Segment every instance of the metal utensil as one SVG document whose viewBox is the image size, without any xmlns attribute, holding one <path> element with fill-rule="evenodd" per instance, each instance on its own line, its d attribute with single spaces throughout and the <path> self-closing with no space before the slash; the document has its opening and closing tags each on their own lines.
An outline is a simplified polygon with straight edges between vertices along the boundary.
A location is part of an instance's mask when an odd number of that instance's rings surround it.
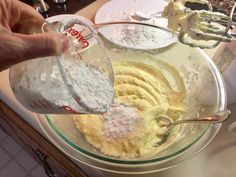
<svg viewBox="0 0 236 177">
<path fill-rule="evenodd" d="M 216 12 L 212 12 L 212 8 L 210 3 L 206 0 L 189 0 L 179 1 L 171 0 L 165 8 L 163 12 L 163 17 L 167 18 L 169 26 L 172 26 L 172 31 L 178 31 L 179 33 L 178 38 L 179 36 L 179 41 L 187 45 L 195 47 L 206 48 L 213 48 L 217 46 L 222 42 L 229 42 L 236 39 L 236 34 L 229 31 L 231 26 L 236 26 L 236 23 L 232 21 L 233 16 L 236 6 L 236 1 L 232 9 L 230 16 L 228 16 L 222 13 Z M 208 5 L 209 10 L 192 10 L 186 7 L 185 4 L 187 2 L 204 3 Z M 215 43 L 206 43 L 203 41 L 212 41 Z"/>
<path fill-rule="evenodd" d="M 67 0 L 53 0 L 53 3 L 58 4 L 66 3 Z"/>
<path fill-rule="evenodd" d="M 194 47 L 209 48 L 213 48 L 217 46 L 222 42 L 230 42 L 236 39 L 236 34 L 229 31 L 229 30 L 231 26 L 236 26 L 236 23 L 232 21 L 232 17 L 230 17 L 224 14 L 216 12 L 211 12 L 203 10 L 199 11 L 193 11 L 186 16 L 186 21 L 190 21 L 189 25 L 188 30 L 186 30 L 180 29 L 179 36 L 179 41 L 183 43 Z M 216 43 L 212 45 L 207 45 L 195 42 L 198 40 L 209 41 L 211 41 L 209 40 L 216 41 Z"/>
<path fill-rule="evenodd" d="M 178 30 L 178 37 L 179 41 L 185 44 L 193 47 L 208 48 L 214 48 L 220 44 L 220 42 L 229 42 L 236 39 L 236 34 L 229 31 L 231 26 L 236 26 L 236 22 L 233 22 L 232 18 L 236 7 L 236 1 L 231 12 L 230 17 L 222 13 L 212 11 L 212 6 L 209 1 L 205 0 L 187 0 L 179 1 L 171 0 L 162 12 L 149 13 L 145 13 L 141 11 L 136 11 L 130 14 L 130 18 L 140 22 L 144 22 L 154 18 L 166 18 L 172 27 L 174 22 L 178 27 L 171 29 L 174 31 Z M 192 2 L 201 4 L 205 4 L 208 6 L 208 10 L 193 10 L 185 6 L 185 2 Z M 213 41 L 211 42 L 205 42 L 203 41 Z"/>
<path fill-rule="evenodd" d="M 227 120 L 227 119 L 231 113 L 231 111 L 230 110 L 226 110 L 224 111 L 215 113 L 215 114 L 207 116 L 197 118 L 187 119 L 180 120 L 174 121 L 169 117 L 165 115 L 162 115 L 157 118 L 159 123 L 161 127 L 166 127 L 168 132 L 173 126 L 180 124 L 189 123 L 206 123 L 211 124 L 220 123 Z"/>
<path fill-rule="evenodd" d="M 145 21 L 149 20 L 153 18 L 159 18 L 163 17 L 161 15 L 162 12 L 149 13 L 145 13 L 141 11 L 136 11 L 130 15 L 131 19 L 133 19 L 137 21 Z"/>
<path fill-rule="evenodd" d="M 47 12 L 50 8 L 50 6 L 43 0 L 34 0 L 33 6 L 39 13 L 43 13 Z"/>
</svg>

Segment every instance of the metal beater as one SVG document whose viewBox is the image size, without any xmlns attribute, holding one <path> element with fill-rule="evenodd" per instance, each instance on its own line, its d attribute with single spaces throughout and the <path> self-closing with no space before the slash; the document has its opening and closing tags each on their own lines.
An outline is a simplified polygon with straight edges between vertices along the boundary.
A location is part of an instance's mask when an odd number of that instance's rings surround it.
<svg viewBox="0 0 236 177">
<path fill-rule="evenodd" d="M 187 0 L 181 1 L 175 0 L 171 0 L 162 13 L 163 17 L 168 18 L 168 23 L 170 23 L 173 18 L 178 21 L 176 29 L 172 28 L 173 32 L 179 29 L 178 37 L 179 41 L 190 46 L 204 48 L 213 48 L 220 44 L 220 42 L 229 42 L 236 39 L 236 34 L 230 32 L 230 26 L 236 26 L 236 22 L 233 22 L 233 16 L 236 6 L 236 1 L 231 11 L 230 16 L 228 16 L 222 13 L 216 12 L 212 12 L 212 8 L 209 2 L 205 0 Z M 186 2 L 190 2 L 189 1 L 203 4 L 204 3 L 208 5 L 209 10 L 192 10 L 184 6 Z M 210 44 L 205 41 L 213 41 L 215 42 Z"/>
</svg>

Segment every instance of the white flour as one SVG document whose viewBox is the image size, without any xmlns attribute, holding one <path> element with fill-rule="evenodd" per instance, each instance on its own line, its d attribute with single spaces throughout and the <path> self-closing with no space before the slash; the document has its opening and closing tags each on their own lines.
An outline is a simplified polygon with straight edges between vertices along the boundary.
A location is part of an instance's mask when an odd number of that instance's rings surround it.
<svg viewBox="0 0 236 177">
<path fill-rule="evenodd" d="M 25 70 L 22 73 L 14 76 L 15 82 L 10 84 L 18 100 L 31 111 L 39 113 L 87 113 L 91 112 L 96 113 L 106 111 L 112 103 L 114 94 L 113 86 L 109 79 L 99 71 L 81 61 L 74 63 L 74 59 L 61 59 L 65 65 L 63 67 L 67 73 L 62 72 L 57 63 L 58 59 L 52 58 L 44 59 L 31 60 L 28 64 L 25 62 L 23 67 L 19 66 L 21 70 Z M 65 82 L 66 73 L 69 79 Z M 40 73 L 36 72 L 40 70 Z"/>
<path fill-rule="evenodd" d="M 122 25 L 118 26 L 118 25 L 112 28 L 102 28 L 98 30 L 104 35 L 105 39 L 106 38 L 112 42 L 119 45 L 127 48 L 140 49 L 145 49 L 143 50 L 149 49 L 154 50 L 152 49 L 157 49 L 165 47 L 177 42 L 177 38 L 173 36 L 173 34 L 157 28 L 146 26 L 140 25 L 136 25 L 132 24 L 134 25 Z M 131 15 L 135 13 L 131 11 L 132 12 L 120 12 L 119 16 L 117 16 L 117 20 L 114 19 L 109 17 L 111 15 L 107 15 L 105 19 L 104 20 L 105 22 L 116 21 L 138 22 L 142 22 L 131 18 Z M 156 25 L 167 27 L 167 20 L 163 18 L 152 18 L 149 20 L 144 21 L 144 24 L 145 23 L 157 26 Z M 144 12 L 142 13 L 146 13 L 148 12 Z"/>
<path fill-rule="evenodd" d="M 112 103 L 114 95 L 114 90 L 112 86 L 112 84 L 108 77 L 107 77 L 98 70 L 94 68 L 83 62 L 79 61 L 79 63 L 77 59 L 64 59 L 63 62 L 63 68 L 67 68 L 65 69 L 65 73 L 63 76 L 64 78 L 68 77 L 66 81 L 67 86 L 68 88 L 71 92 L 73 97 L 78 101 L 79 101 L 79 104 L 89 112 L 97 113 L 101 112 L 105 112 L 109 108 Z"/>
<path fill-rule="evenodd" d="M 112 141 L 116 139 L 116 138 L 120 138 L 124 137 L 127 133 L 134 131 L 134 125 L 140 118 L 137 108 L 127 105 L 118 103 L 113 104 L 113 106 L 105 113 L 104 113 L 102 117 L 104 121 L 104 128 L 103 126 L 104 133 L 106 137 L 109 141 Z"/>
<path fill-rule="evenodd" d="M 171 33 L 160 29 L 148 26 L 132 24 L 123 24 L 119 26 L 118 25 L 113 27 L 114 28 L 103 28 L 99 29 L 99 32 L 107 39 L 112 42 L 116 44 L 127 48 L 138 49 L 147 50 L 152 49 L 150 50 L 162 48 L 177 42 L 177 40 L 175 36 Z"/>
</svg>

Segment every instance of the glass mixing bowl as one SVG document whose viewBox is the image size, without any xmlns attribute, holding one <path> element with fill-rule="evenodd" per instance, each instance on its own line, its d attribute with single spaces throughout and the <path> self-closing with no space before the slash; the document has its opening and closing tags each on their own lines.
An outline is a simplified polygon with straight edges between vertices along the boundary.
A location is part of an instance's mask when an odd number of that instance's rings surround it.
<svg viewBox="0 0 236 177">
<path fill-rule="evenodd" d="M 127 61 L 146 65 L 155 70 L 156 69 L 163 74 L 170 87 L 176 92 L 184 89 L 185 97 L 184 102 L 187 106 L 187 110 L 183 117 L 184 119 L 211 114 L 215 112 L 226 110 L 226 94 L 224 84 L 220 73 L 213 62 L 201 49 L 189 47 L 178 42 L 175 35 L 168 30 L 161 27 L 155 27 L 151 25 L 147 25 L 134 23 L 124 23 L 116 22 L 111 24 L 94 25 L 113 63 L 120 61 Z M 210 143 L 220 128 L 221 124 L 185 124 L 178 126 L 179 134 L 178 138 L 161 151 L 153 155 L 135 158 L 119 158 L 106 155 L 87 142 L 83 135 L 76 127 L 73 119 L 75 115 L 40 115 L 38 121 L 45 133 L 52 142 L 64 152 L 75 160 L 96 168 L 116 173 L 137 174 L 159 171 L 169 168 L 181 162 L 194 156 Z M 173 98 L 173 106 L 176 100 Z M 96 51 L 93 56 L 96 57 Z"/>
</svg>

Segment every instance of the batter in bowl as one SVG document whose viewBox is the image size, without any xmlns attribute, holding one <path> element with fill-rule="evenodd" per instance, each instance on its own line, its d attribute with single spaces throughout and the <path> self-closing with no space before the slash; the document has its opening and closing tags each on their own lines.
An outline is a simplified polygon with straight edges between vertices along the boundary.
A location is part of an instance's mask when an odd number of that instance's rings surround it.
<svg viewBox="0 0 236 177">
<path fill-rule="evenodd" d="M 186 110 L 186 106 L 184 102 L 186 93 L 183 81 L 181 77 L 175 69 L 168 65 L 169 72 L 175 73 L 175 86 L 170 81 L 163 72 L 150 65 L 135 61 L 122 60 L 113 62 L 113 66 L 115 77 L 115 86 L 116 96 L 114 104 L 105 114 L 101 115 L 89 114 L 91 115 L 75 115 L 74 119 L 76 126 L 89 143 L 99 150 L 105 155 L 126 159 L 145 157 L 158 153 L 172 144 L 178 137 L 178 126 L 171 134 L 167 136 L 165 127 L 161 127 L 158 121 L 158 116 L 163 115 L 167 115 L 175 120 L 180 119 Z M 178 85 L 179 89 L 174 88 Z M 162 63 L 163 66 L 168 64 Z"/>
</svg>

